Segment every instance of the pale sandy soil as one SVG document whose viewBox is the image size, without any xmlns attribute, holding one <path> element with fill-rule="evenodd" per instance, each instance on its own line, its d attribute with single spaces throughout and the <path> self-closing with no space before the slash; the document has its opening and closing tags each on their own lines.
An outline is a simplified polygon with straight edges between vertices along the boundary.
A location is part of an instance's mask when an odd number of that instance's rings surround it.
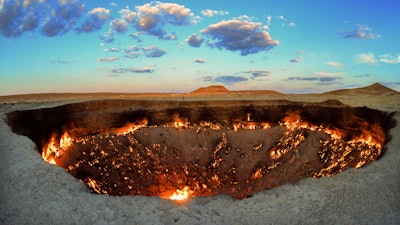
<svg viewBox="0 0 400 225">
<path fill-rule="evenodd" d="M 338 94 L 332 95 L 282 95 L 245 92 L 236 92 L 228 94 L 189 95 L 185 94 L 162 95 L 104 94 L 77 94 L 0 97 L 0 224 L 400 224 L 400 219 L 400 109 L 400 95 L 396 93 L 366 96 Z M 83 183 L 71 176 L 61 168 L 44 162 L 38 153 L 35 145 L 29 138 L 12 133 L 10 127 L 4 122 L 6 113 L 17 110 L 33 109 L 58 106 L 67 103 L 106 98 L 118 98 L 175 99 L 179 100 L 198 99 L 216 100 L 221 99 L 286 99 L 296 101 L 318 102 L 328 99 L 340 99 L 343 103 L 355 106 L 365 106 L 395 113 L 394 117 L 398 125 L 390 130 L 391 140 L 386 146 L 386 150 L 380 159 L 358 170 L 349 169 L 332 177 L 316 179 L 312 178 L 305 179 L 293 185 L 284 185 L 256 194 L 252 197 L 240 201 L 229 196 L 203 197 L 194 198 L 182 205 L 155 197 L 133 196 L 116 197 L 92 194 Z"/>
</svg>

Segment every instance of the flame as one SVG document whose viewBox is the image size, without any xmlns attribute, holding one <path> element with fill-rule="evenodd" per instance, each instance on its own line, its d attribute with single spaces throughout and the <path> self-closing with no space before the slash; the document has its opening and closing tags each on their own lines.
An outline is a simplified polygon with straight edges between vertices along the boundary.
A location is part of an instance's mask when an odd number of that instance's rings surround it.
<svg viewBox="0 0 400 225">
<path fill-rule="evenodd" d="M 113 132 L 117 134 L 120 134 L 125 135 L 129 133 L 133 133 L 135 131 L 139 129 L 147 126 L 148 122 L 149 121 L 145 118 L 143 119 L 138 121 L 134 123 L 129 123 L 124 126 L 125 127 L 117 128 L 113 129 Z"/>
<path fill-rule="evenodd" d="M 253 130 L 257 128 L 257 124 L 254 122 L 246 122 L 244 126 L 244 128 L 249 130 Z"/>
<path fill-rule="evenodd" d="M 99 194 L 108 194 L 107 191 L 102 189 L 99 184 L 97 184 L 96 180 L 93 179 L 89 177 L 88 177 L 85 179 L 85 183 L 91 188 L 92 188 L 93 191 Z"/>
<path fill-rule="evenodd" d="M 193 191 L 190 190 L 188 186 L 186 186 L 182 189 L 179 189 L 175 191 L 172 195 L 167 198 L 174 201 L 179 201 L 179 202 L 187 200 L 192 195 Z"/>
<path fill-rule="evenodd" d="M 301 118 L 299 114 L 299 112 L 291 112 L 289 113 L 288 114 L 288 115 L 284 117 L 283 121 L 286 123 L 293 123 L 301 120 Z"/>
<path fill-rule="evenodd" d="M 71 146 L 72 146 L 73 142 L 73 139 L 66 131 L 62 136 L 60 140 L 60 145 L 58 146 L 62 149 L 65 149 Z"/>
<path fill-rule="evenodd" d="M 51 164 L 56 164 L 54 157 L 55 152 L 57 152 L 58 148 L 57 143 L 56 145 L 57 139 L 56 141 L 56 136 L 57 135 L 53 134 L 48 143 L 43 149 L 42 152 L 42 158 L 47 162 Z"/>
<path fill-rule="evenodd" d="M 247 122 L 253 121 L 251 119 L 251 113 L 247 113 Z"/>
<path fill-rule="evenodd" d="M 56 161 L 57 158 L 61 157 L 61 155 L 65 153 L 63 152 L 73 145 L 73 143 L 74 139 L 67 133 L 69 132 L 63 132 L 65 133 L 61 136 L 60 140 L 57 140 L 57 134 L 55 133 L 53 134 L 48 143 L 43 149 L 42 152 L 42 158 L 47 162 L 51 164 L 57 164 Z"/>
<path fill-rule="evenodd" d="M 271 125 L 267 122 L 264 122 L 260 123 L 260 124 L 263 129 L 267 129 L 271 128 Z"/>
<path fill-rule="evenodd" d="M 189 124 L 187 121 L 180 119 L 176 119 L 173 123 L 173 127 L 178 129 L 179 128 L 188 128 Z"/>
<path fill-rule="evenodd" d="M 212 130 L 216 131 L 221 130 L 222 126 L 221 128 L 221 124 L 217 123 L 214 123 L 205 121 L 201 121 L 200 124 L 201 127 L 206 127 L 211 129 Z"/>
<path fill-rule="evenodd" d="M 175 113 L 173 116 L 173 121 L 171 125 L 175 128 L 179 129 L 182 128 L 188 128 L 190 124 L 188 121 L 188 119 L 183 117 L 180 117 L 179 113 Z"/>
</svg>

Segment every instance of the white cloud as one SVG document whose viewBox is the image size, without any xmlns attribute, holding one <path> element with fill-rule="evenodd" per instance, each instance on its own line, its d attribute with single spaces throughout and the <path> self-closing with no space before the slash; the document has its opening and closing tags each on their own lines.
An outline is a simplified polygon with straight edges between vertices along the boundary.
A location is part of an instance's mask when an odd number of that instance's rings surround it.
<svg viewBox="0 0 400 225">
<path fill-rule="evenodd" d="M 343 65 L 343 64 L 339 62 L 329 61 L 325 63 L 328 65 L 334 67 L 342 67 Z"/>
<path fill-rule="evenodd" d="M 117 32 L 122 34 L 126 32 L 128 29 L 128 25 L 126 21 L 122 19 L 115 19 L 110 22 L 110 27 Z"/>
<path fill-rule="evenodd" d="M 205 63 L 205 60 L 200 58 L 198 59 L 196 59 L 192 62 L 199 63 Z"/>
<path fill-rule="evenodd" d="M 82 27 L 76 29 L 77 33 L 84 32 L 90 32 L 100 30 L 102 26 L 105 22 L 107 20 L 110 18 L 110 10 L 105 8 L 95 8 L 88 12 L 88 16 L 84 23 L 80 26 Z"/>
<path fill-rule="evenodd" d="M 150 58 L 156 58 L 161 57 L 167 53 L 165 50 L 160 48 L 156 46 L 141 47 L 135 46 L 130 46 L 123 49 L 124 54 L 125 52 L 125 57 L 130 58 L 136 58 L 140 56 L 144 56 Z"/>
<path fill-rule="evenodd" d="M 117 48 L 107 48 L 103 50 L 106 52 L 119 52 L 119 49 Z"/>
<path fill-rule="evenodd" d="M 280 20 L 286 20 L 286 18 L 282 15 L 276 17 Z"/>
<path fill-rule="evenodd" d="M 191 34 L 185 41 L 191 46 L 196 48 L 200 47 L 203 42 L 202 38 L 197 35 L 199 34 Z"/>
<path fill-rule="evenodd" d="M 279 41 L 273 40 L 268 32 L 262 29 L 261 23 L 244 20 L 233 19 L 231 20 L 224 20 L 218 23 L 209 25 L 206 29 L 201 30 L 202 33 L 208 35 L 213 40 L 209 42 L 209 47 L 215 47 L 219 49 L 226 49 L 232 51 L 238 51 L 244 56 L 257 53 L 260 51 L 269 50 L 275 46 L 279 45 Z"/>
<path fill-rule="evenodd" d="M 146 68 L 115 68 L 111 70 L 111 73 L 115 74 L 132 73 L 137 73 L 142 74 L 149 73 L 153 73 L 154 71 L 153 69 L 145 67 Z"/>
<path fill-rule="evenodd" d="M 300 56 L 298 57 L 297 57 L 289 61 L 289 62 L 293 63 L 297 63 L 301 61 L 302 57 Z"/>
<path fill-rule="evenodd" d="M 166 54 L 166 51 L 158 47 L 154 46 L 151 46 L 147 47 L 142 47 L 141 49 L 146 57 L 152 58 L 156 58 L 161 57 L 165 54 Z"/>
<path fill-rule="evenodd" d="M 110 15 L 110 10 L 105 8 L 103 8 L 97 7 L 99 8 L 95 8 L 90 11 L 89 11 L 88 15 L 99 20 L 104 20 L 102 21 L 109 19 Z"/>
<path fill-rule="evenodd" d="M 320 72 L 316 72 L 314 76 L 308 76 L 304 77 L 298 76 L 290 77 L 289 76 L 288 81 L 301 81 L 316 82 L 320 82 L 316 84 L 323 85 L 327 85 L 332 84 L 338 82 L 338 80 L 342 79 L 342 74 L 340 73 Z"/>
<path fill-rule="evenodd" d="M 342 38 L 349 38 L 368 39 L 373 39 L 380 38 L 380 35 L 373 33 L 371 28 L 365 25 L 357 25 L 357 27 L 355 30 L 351 30 L 345 31 L 347 30 L 337 32 L 338 35 Z"/>
<path fill-rule="evenodd" d="M 393 56 L 392 54 L 382 54 L 384 55 L 380 55 L 380 57 L 379 61 L 383 63 L 390 64 L 396 64 L 400 63 L 400 54 L 397 54 L 397 56 Z"/>
<path fill-rule="evenodd" d="M 172 3 L 152 2 L 154 3 L 148 3 L 141 6 L 136 7 L 137 10 L 135 27 L 140 31 L 142 31 L 150 35 L 158 37 L 160 39 L 168 40 L 171 38 L 171 34 L 167 34 L 167 32 L 164 28 L 165 24 L 170 24 L 175 26 L 179 26 L 188 25 L 196 22 L 194 15 L 190 9 L 178 4 Z"/>
<path fill-rule="evenodd" d="M 267 70 L 249 70 L 251 71 L 246 71 L 243 73 L 251 74 L 251 79 L 259 78 L 271 76 L 271 72 Z"/>
<path fill-rule="evenodd" d="M 106 62 L 110 62 L 115 61 L 120 59 L 117 57 L 113 57 L 107 58 L 101 57 L 99 58 L 98 59 L 98 63 Z"/>
<path fill-rule="evenodd" d="M 373 53 L 371 52 L 367 53 L 361 53 L 356 56 L 356 62 L 363 64 L 376 65 L 377 63 L 377 61 Z"/>
<path fill-rule="evenodd" d="M 270 26 L 271 24 L 272 19 L 273 17 L 269 15 L 267 17 L 267 26 Z"/>
<path fill-rule="evenodd" d="M 118 12 L 121 14 L 122 19 L 123 19 L 129 23 L 133 23 L 135 20 L 136 16 L 136 12 L 131 11 L 129 8 L 125 8 L 127 9 L 123 9 Z"/>
<path fill-rule="evenodd" d="M 219 15 L 222 16 L 227 15 L 230 13 L 226 11 L 221 11 L 206 9 L 207 10 L 202 10 L 201 13 L 202 15 L 207 17 L 211 17 Z"/>
</svg>

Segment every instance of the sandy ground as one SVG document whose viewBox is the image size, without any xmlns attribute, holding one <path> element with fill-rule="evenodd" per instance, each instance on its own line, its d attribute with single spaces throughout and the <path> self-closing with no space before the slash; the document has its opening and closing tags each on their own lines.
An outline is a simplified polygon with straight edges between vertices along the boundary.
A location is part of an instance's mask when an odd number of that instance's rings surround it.
<svg viewBox="0 0 400 225">
<path fill-rule="evenodd" d="M 185 204 L 180 205 L 168 200 L 163 200 L 157 197 L 133 196 L 116 197 L 92 194 L 84 184 L 73 177 L 61 168 L 44 162 L 38 153 L 34 144 L 29 138 L 12 133 L 10 127 L 4 122 L 5 113 L 17 110 L 51 107 L 84 100 L 79 95 L 55 97 L 28 98 L 25 96 L 20 99 L 0 99 L 0 189 L 0 224 L 205 224 L 400 224 L 400 112 L 394 115 L 398 125 L 389 132 L 392 137 L 382 158 L 358 170 L 350 169 L 331 177 L 317 179 L 311 178 L 305 179 L 293 185 L 283 185 L 273 189 L 264 191 L 246 199 L 238 200 L 230 196 L 202 197 L 193 198 Z M 387 111 L 399 111 L 400 101 L 399 95 L 381 96 L 366 96 L 288 95 L 261 95 L 254 96 L 244 93 L 237 93 L 227 96 L 220 95 L 192 97 L 184 95 L 154 96 L 143 96 L 139 98 L 162 98 L 175 99 L 205 98 L 210 99 L 227 98 L 290 99 L 288 100 L 319 101 L 335 98 L 354 106 L 365 105 Z M 104 95 L 98 96 L 84 95 L 84 99 L 123 98 L 135 97 L 126 95 L 110 96 Z"/>
</svg>

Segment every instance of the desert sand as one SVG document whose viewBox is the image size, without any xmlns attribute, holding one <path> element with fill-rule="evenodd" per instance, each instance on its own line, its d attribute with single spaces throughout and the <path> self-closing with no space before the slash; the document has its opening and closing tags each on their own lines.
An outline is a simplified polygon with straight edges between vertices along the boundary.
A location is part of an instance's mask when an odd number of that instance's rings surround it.
<svg viewBox="0 0 400 225">
<path fill-rule="evenodd" d="M 1 182 L 0 207 L 0 224 L 398 224 L 400 220 L 400 150 L 400 93 L 376 84 L 364 88 L 335 91 L 323 94 L 293 95 L 283 94 L 272 91 L 230 91 L 222 87 L 205 88 L 186 94 L 133 94 L 117 93 L 77 94 L 43 94 L 0 97 L 0 148 L 1 152 L 0 173 Z M 332 177 L 322 178 L 306 178 L 294 184 L 285 184 L 275 188 L 256 193 L 251 197 L 239 200 L 227 195 L 221 195 L 210 197 L 194 197 L 182 205 L 158 197 L 136 196 L 124 196 L 120 197 L 92 194 L 84 184 L 69 174 L 62 168 L 44 162 L 37 150 L 35 143 L 27 137 L 13 133 L 5 121 L 6 114 L 13 111 L 54 107 L 70 103 L 103 99 L 133 99 L 190 101 L 195 100 L 259 100 L 288 100 L 296 102 L 321 102 L 330 99 L 336 99 L 349 106 L 365 106 L 387 112 L 393 113 L 393 119 L 397 121 L 397 125 L 389 130 L 390 140 L 385 146 L 384 154 L 379 159 L 359 169 L 348 169 Z"/>
</svg>

